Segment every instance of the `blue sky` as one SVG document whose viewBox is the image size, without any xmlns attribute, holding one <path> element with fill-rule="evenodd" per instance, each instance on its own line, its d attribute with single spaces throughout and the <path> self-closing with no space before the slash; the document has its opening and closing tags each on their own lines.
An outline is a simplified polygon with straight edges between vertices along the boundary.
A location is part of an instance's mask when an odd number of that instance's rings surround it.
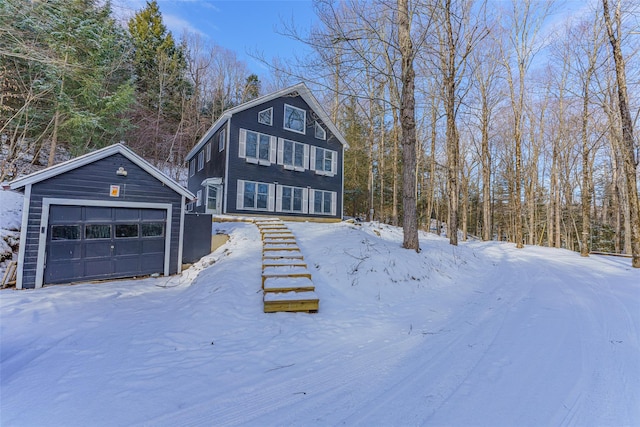
<svg viewBox="0 0 640 427">
<path fill-rule="evenodd" d="M 277 57 L 286 58 L 294 52 L 300 53 L 304 48 L 301 44 L 281 35 L 277 31 L 283 29 L 283 22 L 289 22 L 293 19 L 297 27 L 307 31 L 315 20 L 311 0 L 161 0 L 157 0 L 166 26 L 179 38 L 184 29 L 201 35 L 210 41 L 235 52 L 239 59 L 243 60 L 252 72 L 263 75 L 267 72 L 266 67 L 250 56 L 255 52 L 263 53 L 266 59 Z M 120 15 L 126 17 L 145 7 L 145 0 L 113 0 L 114 10 Z"/>
</svg>

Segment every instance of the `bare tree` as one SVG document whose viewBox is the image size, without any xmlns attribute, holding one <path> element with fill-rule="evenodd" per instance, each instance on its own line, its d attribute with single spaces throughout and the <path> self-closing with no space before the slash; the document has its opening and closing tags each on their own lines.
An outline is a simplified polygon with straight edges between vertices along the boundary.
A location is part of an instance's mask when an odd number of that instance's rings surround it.
<svg viewBox="0 0 640 427">
<path fill-rule="evenodd" d="M 632 266 L 640 269 L 640 203 L 638 198 L 637 179 L 637 159 L 635 159 L 634 147 L 633 124 L 629 108 L 629 100 L 627 90 L 625 63 L 620 44 L 621 32 L 621 1 L 617 2 L 614 14 L 614 19 L 611 18 L 608 0 L 603 0 L 604 19 L 615 65 L 618 100 L 622 129 L 622 144 L 621 148 L 624 165 L 624 171 L 629 200 L 629 215 L 631 226 Z"/>
</svg>

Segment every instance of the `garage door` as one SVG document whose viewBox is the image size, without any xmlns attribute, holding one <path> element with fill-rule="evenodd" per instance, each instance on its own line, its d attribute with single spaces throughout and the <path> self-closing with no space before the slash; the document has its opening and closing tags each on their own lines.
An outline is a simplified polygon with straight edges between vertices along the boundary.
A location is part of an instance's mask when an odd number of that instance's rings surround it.
<svg viewBox="0 0 640 427">
<path fill-rule="evenodd" d="M 130 277 L 164 272 L 166 218 L 166 210 L 83 206 L 70 206 L 50 205 L 44 280 L 44 284 L 65 283 L 76 281 Z"/>
</svg>

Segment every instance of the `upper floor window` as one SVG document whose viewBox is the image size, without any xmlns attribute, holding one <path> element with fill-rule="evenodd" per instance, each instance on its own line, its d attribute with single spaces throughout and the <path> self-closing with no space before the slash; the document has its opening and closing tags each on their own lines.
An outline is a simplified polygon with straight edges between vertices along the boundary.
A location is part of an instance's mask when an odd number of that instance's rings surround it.
<svg viewBox="0 0 640 427">
<path fill-rule="evenodd" d="M 278 144 L 278 164 L 284 165 L 285 169 L 294 169 L 302 172 L 308 168 L 309 158 L 309 145 L 283 139 L 279 139 Z"/>
<path fill-rule="evenodd" d="M 194 176 L 195 174 L 195 159 L 192 159 L 189 163 L 189 174 L 190 176 Z"/>
<path fill-rule="evenodd" d="M 284 109 L 284 128 L 298 133 L 305 134 L 306 124 L 306 111 L 302 109 L 285 104 Z"/>
<path fill-rule="evenodd" d="M 325 149 L 318 147 L 312 147 L 311 156 L 311 168 L 318 174 L 332 176 L 337 173 L 337 152 L 330 150 Z"/>
<path fill-rule="evenodd" d="M 326 132 L 324 128 L 317 122 L 315 122 L 315 138 L 323 140 L 326 140 Z"/>
<path fill-rule="evenodd" d="M 211 143 L 208 143 L 206 146 L 206 160 L 208 163 L 211 159 Z"/>
<path fill-rule="evenodd" d="M 218 151 L 220 152 L 224 151 L 225 148 L 226 134 L 224 130 L 220 132 L 218 139 Z"/>
<path fill-rule="evenodd" d="M 260 111 L 258 114 L 258 121 L 259 123 L 271 126 L 272 125 L 273 113 L 273 108 L 268 108 L 268 109 Z"/>
<path fill-rule="evenodd" d="M 200 207 L 202 204 L 202 190 L 198 190 L 196 194 L 196 206 Z"/>
<path fill-rule="evenodd" d="M 202 170 L 204 167 L 204 157 L 205 153 L 204 150 L 201 150 L 198 155 L 198 171 Z"/>
<path fill-rule="evenodd" d="M 255 163 L 263 165 L 269 165 L 276 162 L 277 146 L 277 138 L 272 136 L 244 129 L 240 129 L 239 148 L 239 157 L 244 159 L 250 163 Z"/>
</svg>

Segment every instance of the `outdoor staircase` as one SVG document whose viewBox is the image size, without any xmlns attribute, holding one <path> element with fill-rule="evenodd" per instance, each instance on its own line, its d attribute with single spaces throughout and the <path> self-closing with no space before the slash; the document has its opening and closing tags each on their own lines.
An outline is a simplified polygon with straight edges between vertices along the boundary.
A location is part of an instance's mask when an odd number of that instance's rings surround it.
<svg viewBox="0 0 640 427">
<path fill-rule="evenodd" d="M 295 237 L 283 222 L 279 219 L 266 219 L 254 221 L 260 231 L 263 243 L 262 272 L 262 282 L 264 309 L 264 313 L 277 312 L 308 312 L 313 313 L 318 311 L 319 302 L 312 279 L 303 255 L 297 245 Z"/>
</svg>

